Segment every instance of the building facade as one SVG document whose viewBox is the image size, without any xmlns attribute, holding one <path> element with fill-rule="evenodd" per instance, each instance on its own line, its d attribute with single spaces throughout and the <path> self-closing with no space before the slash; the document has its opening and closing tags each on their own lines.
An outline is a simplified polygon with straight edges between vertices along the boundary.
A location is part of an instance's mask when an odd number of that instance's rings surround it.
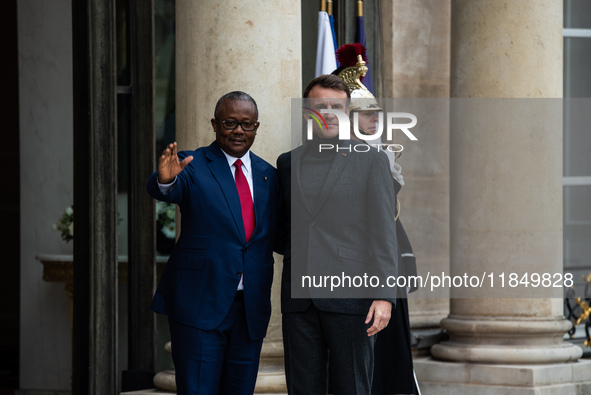
<svg viewBox="0 0 591 395">
<path fill-rule="evenodd" d="M 157 272 L 155 252 L 136 252 L 150 238 L 134 225 L 143 219 L 132 213 L 140 177 L 132 169 L 149 170 L 163 144 L 175 139 L 185 148 L 207 145 L 214 138 L 208 125 L 216 99 L 229 90 L 245 90 L 259 102 L 261 126 L 252 150 L 271 163 L 290 147 L 290 105 L 312 76 L 318 2 L 152 0 L 148 20 L 140 18 L 141 1 L 68 1 L 19 0 L 14 17 L 18 41 L 18 120 L 19 140 L 20 241 L 19 274 L 14 270 L 7 281 L 20 296 L 17 316 L 13 302 L 4 308 L 10 320 L 18 319 L 19 336 L 10 335 L 8 343 L 19 346 L 18 387 L 23 395 L 70 391 L 73 382 L 71 301 L 62 283 L 44 282 L 42 256 L 77 256 L 71 244 L 64 243 L 52 226 L 77 195 L 87 200 L 75 205 L 84 213 L 101 212 L 124 219 L 117 226 L 88 217 L 94 230 L 80 230 L 81 237 L 96 237 L 95 230 L 117 228 L 119 232 L 103 232 L 101 242 L 87 244 L 92 257 L 87 279 L 99 278 L 93 291 L 78 288 L 93 306 L 110 311 L 109 357 L 96 364 L 114 378 L 108 392 L 121 390 L 121 372 L 134 369 L 162 371 L 172 364 L 163 346 L 167 339 L 165 321 L 152 321 L 152 334 L 136 335 L 145 343 L 132 345 L 142 315 L 140 290 L 135 286 Z M 573 273 L 578 294 L 585 292 L 581 276 L 591 272 L 591 186 L 590 133 L 576 126 L 569 108 L 588 108 L 591 86 L 588 70 L 591 63 L 591 7 L 585 1 L 565 0 L 379 0 L 366 2 L 366 18 L 380 49 L 373 75 L 381 97 L 441 100 L 451 110 L 429 134 L 419 135 L 419 143 L 406 145 L 401 161 L 407 183 L 400 196 L 404 223 L 415 250 L 420 274 L 442 272 L 528 272 Z M 424 394 L 591 393 L 591 367 L 581 356 L 581 349 L 562 339 L 571 326 L 564 316 L 563 299 L 548 297 L 459 298 L 447 289 L 425 296 L 419 292 L 410 299 L 411 327 L 418 334 L 443 328 L 450 337 L 416 359 L 416 372 Z M 114 144 L 93 148 L 117 162 L 111 204 L 100 205 L 95 198 L 75 191 L 89 187 L 97 172 L 75 178 L 75 173 L 99 164 L 94 157 L 73 160 L 85 144 L 80 136 L 98 136 L 109 132 Z M 458 103 L 470 106 L 476 98 L 497 103 L 510 98 L 521 105 L 537 98 L 551 107 L 525 118 L 521 128 L 509 127 L 497 116 L 483 124 L 455 116 Z M 258 390 L 281 392 L 281 324 L 277 287 L 273 292 L 274 311 L 263 353 L 265 374 Z M 87 113 L 93 114 L 104 103 L 115 123 L 106 130 L 99 130 L 100 120 L 80 121 L 80 93 L 86 86 L 112 93 L 92 97 Z M 146 164 L 131 153 L 147 150 L 138 139 L 149 134 L 140 122 L 149 123 L 153 162 Z M 130 282 L 117 281 L 116 277 L 118 256 L 128 256 Z M 90 310 L 90 331 L 73 343 L 87 339 L 96 346 L 103 344 L 88 334 L 97 333 Z M 155 94 L 144 110 L 136 106 L 145 96 L 146 80 Z M 154 47 L 144 48 L 147 20 Z M 108 78 L 97 73 L 98 64 L 110 66 Z M 277 256 L 275 284 L 280 284 L 281 256 Z M 138 267 L 144 260 L 151 264 L 151 272 L 142 272 Z M 338 2 L 342 14 L 355 2 Z M 141 364 L 142 348 L 149 349 L 146 365 Z M 74 330 L 88 317 L 76 315 Z M 345 41 L 350 31 L 344 28 L 337 35 Z M 96 277 L 104 267 L 112 268 L 108 275 Z M 104 293 L 116 296 L 106 301 L 98 296 Z M 563 99 L 573 99 L 562 113 Z M 88 352 L 90 362 L 101 357 Z"/>
</svg>

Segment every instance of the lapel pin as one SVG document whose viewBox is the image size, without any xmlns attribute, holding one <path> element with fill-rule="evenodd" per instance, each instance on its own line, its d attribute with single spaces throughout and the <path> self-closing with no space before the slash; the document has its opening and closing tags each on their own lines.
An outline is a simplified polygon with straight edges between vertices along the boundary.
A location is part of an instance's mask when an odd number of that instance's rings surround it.
<svg viewBox="0 0 591 395">
<path fill-rule="evenodd" d="M 264 181 L 267 181 L 267 177 L 264 177 Z"/>
<path fill-rule="evenodd" d="M 346 156 L 346 153 L 341 154 L 344 156 Z"/>
</svg>

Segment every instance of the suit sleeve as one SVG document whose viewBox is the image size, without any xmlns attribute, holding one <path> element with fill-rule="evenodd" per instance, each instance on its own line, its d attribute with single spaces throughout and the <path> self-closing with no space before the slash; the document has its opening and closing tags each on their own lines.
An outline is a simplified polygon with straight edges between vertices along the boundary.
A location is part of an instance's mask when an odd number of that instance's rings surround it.
<svg viewBox="0 0 591 395">
<path fill-rule="evenodd" d="M 289 216 L 290 218 L 290 207 L 288 207 L 288 196 L 284 196 L 291 192 L 285 187 L 284 182 L 288 182 L 290 181 L 285 179 L 285 172 L 290 170 L 286 163 L 289 159 L 286 154 L 282 154 L 277 160 L 277 171 L 280 188 L 280 199 L 279 210 L 277 218 L 276 235 L 274 249 L 276 253 L 284 255 L 289 236 L 290 226 Z"/>
</svg>

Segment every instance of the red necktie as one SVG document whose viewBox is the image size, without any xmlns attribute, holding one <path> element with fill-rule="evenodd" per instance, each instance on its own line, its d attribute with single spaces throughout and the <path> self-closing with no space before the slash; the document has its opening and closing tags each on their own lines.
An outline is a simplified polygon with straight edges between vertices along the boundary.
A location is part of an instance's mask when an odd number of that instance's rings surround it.
<svg viewBox="0 0 591 395">
<path fill-rule="evenodd" d="M 256 221 L 255 218 L 254 207 L 252 197 L 248 183 L 241 169 L 242 162 L 239 158 L 234 162 L 235 170 L 235 180 L 241 205 L 241 209 L 245 233 L 245 238 L 247 242 L 250 238 L 254 230 Z"/>
</svg>

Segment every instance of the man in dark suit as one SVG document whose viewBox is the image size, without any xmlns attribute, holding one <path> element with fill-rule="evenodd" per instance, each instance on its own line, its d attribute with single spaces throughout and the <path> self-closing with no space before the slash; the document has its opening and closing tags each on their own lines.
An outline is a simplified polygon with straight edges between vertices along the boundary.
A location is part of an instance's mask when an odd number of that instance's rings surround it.
<svg viewBox="0 0 591 395">
<path fill-rule="evenodd" d="M 374 348 L 374 374 L 372 388 L 372 395 L 389 395 L 412 394 L 420 393 L 413 368 L 410 325 L 408 312 L 407 293 L 418 289 L 414 286 L 412 289 L 398 288 L 397 293 L 396 306 L 391 313 L 390 324 L 382 331 L 377 336 Z M 357 128 L 360 135 L 371 136 L 376 134 L 379 120 L 378 111 L 384 111 L 373 95 L 360 81 L 360 77 L 365 75 L 367 68 L 363 59 L 356 58 L 349 53 L 356 48 L 346 44 L 337 50 L 337 55 L 340 59 L 340 67 L 332 73 L 341 77 L 351 91 L 352 101 L 349 107 L 352 132 Z M 398 277 L 417 276 L 416 263 L 410 242 L 399 218 L 395 218 L 396 225 L 398 252 Z M 380 138 L 365 143 L 382 150 L 388 156 L 394 189 L 393 193 L 397 196 L 400 190 L 405 183 L 401 173 L 402 169 L 396 161 L 396 153 L 387 148 L 393 148 L 397 151 L 399 147 L 383 145 Z M 364 142 L 358 135 L 352 133 L 352 138 Z M 350 56 L 342 56 L 348 52 Z M 398 217 L 399 210 L 395 213 Z"/>
<path fill-rule="evenodd" d="M 250 151 L 259 125 L 257 105 L 252 97 L 242 92 L 231 92 L 219 99 L 211 122 L 216 138 L 211 145 L 193 151 L 177 152 L 176 143 L 170 144 L 159 159 L 158 170 L 148 180 L 148 191 L 155 199 L 178 204 L 182 215 L 181 232 L 158 286 L 151 308 L 156 312 L 168 315 L 178 394 L 252 394 L 255 387 L 262 341 L 265 336 L 271 312 L 270 294 L 273 276 L 273 243 L 279 199 L 279 187 L 275 169 Z"/>
<path fill-rule="evenodd" d="M 329 370 L 335 395 L 371 394 L 375 334 L 388 325 L 396 290 L 391 288 L 388 297 L 373 297 L 370 289 L 356 293 L 364 297 L 337 298 L 331 297 L 327 289 L 302 289 L 302 277 L 311 273 L 340 275 L 343 270 L 347 275 L 378 274 L 396 274 L 397 254 L 395 221 L 395 201 L 386 154 L 374 150 L 359 152 L 344 147 L 359 144 L 350 140 L 338 141 L 339 123 L 335 115 L 323 113 L 326 125 L 321 128 L 314 126 L 314 139 L 278 158 L 278 172 L 286 209 L 291 211 L 290 237 L 285 250 L 282 280 L 282 311 L 286 374 L 288 391 L 292 395 L 323 395 L 327 394 Z M 338 76 L 320 76 L 309 84 L 303 95 L 308 99 L 306 107 L 319 113 L 324 109 L 341 111 L 348 114 L 349 89 Z M 325 147 L 338 145 L 342 150 L 322 150 L 321 145 Z M 345 288 L 344 293 L 349 294 L 360 289 Z M 309 298 L 302 297 L 302 291 L 309 292 Z"/>
</svg>

